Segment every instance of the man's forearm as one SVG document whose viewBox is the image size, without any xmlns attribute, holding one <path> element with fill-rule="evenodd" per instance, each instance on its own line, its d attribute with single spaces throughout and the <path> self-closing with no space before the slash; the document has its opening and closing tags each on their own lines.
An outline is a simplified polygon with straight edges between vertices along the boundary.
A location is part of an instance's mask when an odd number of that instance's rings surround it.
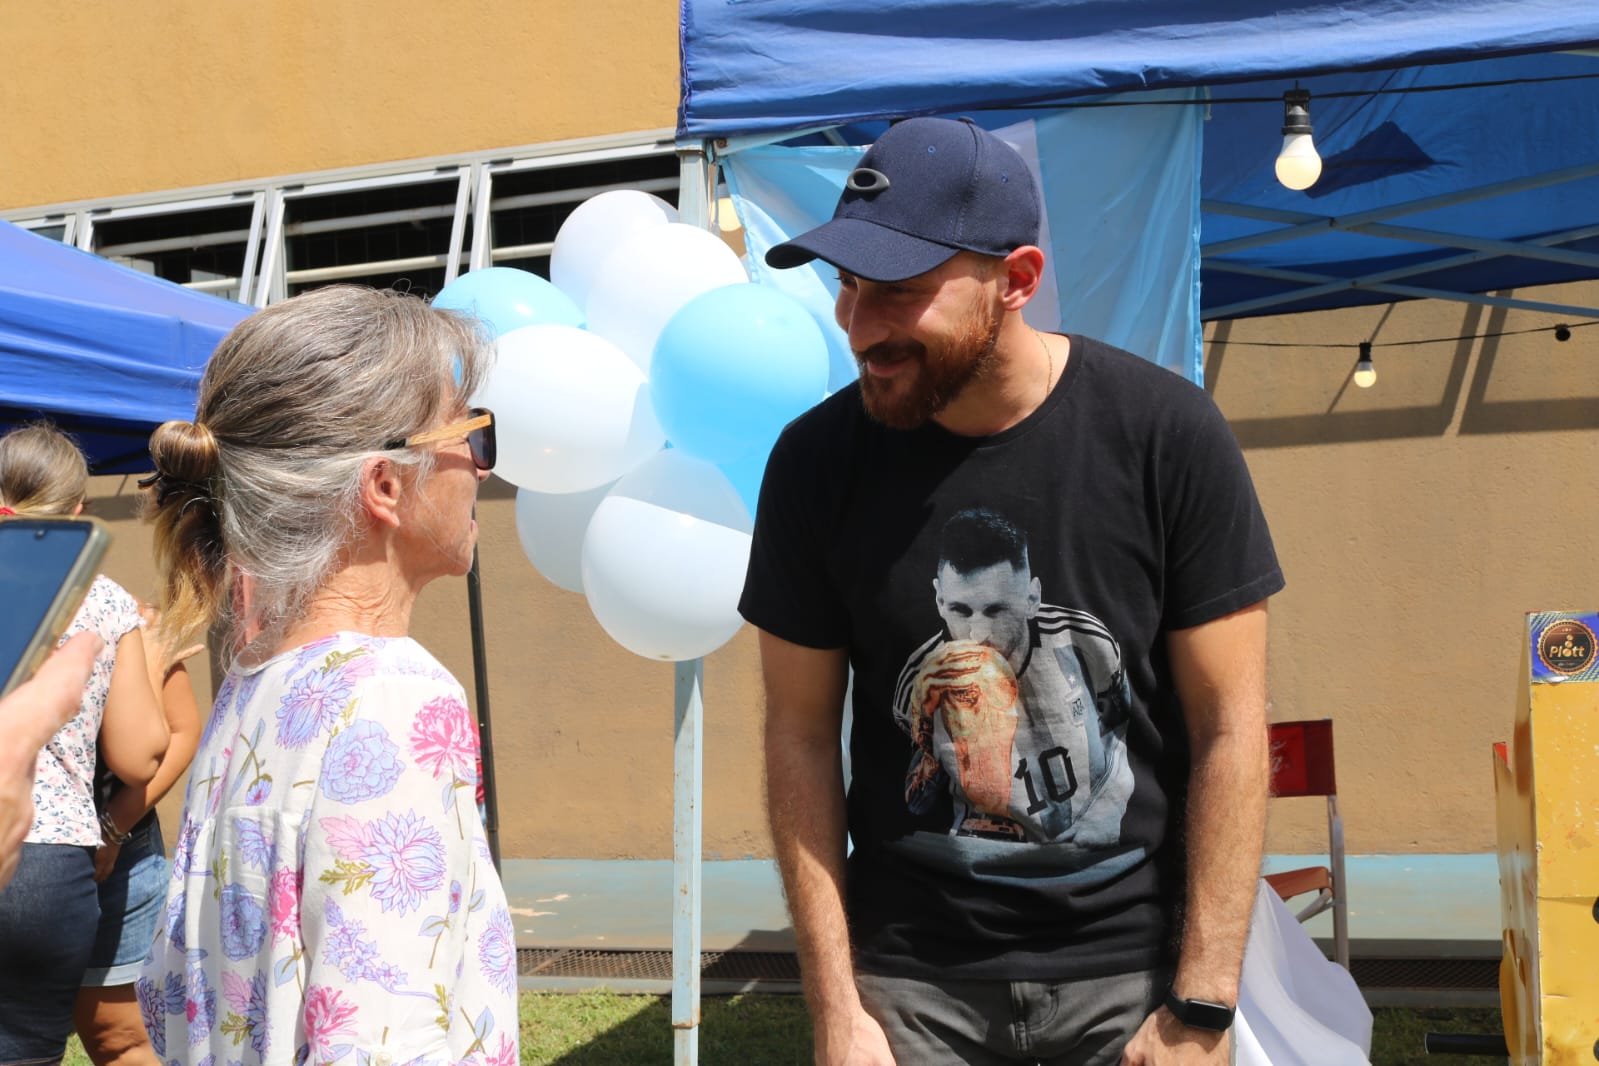
<svg viewBox="0 0 1599 1066">
<path fill-rule="evenodd" d="M 1255 714 L 1239 716 L 1251 723 L 1206 737 L 1193 751 L 1186 824 L 1187 884 L 1181 951 L 1173 988 L 1181 996 L 1235 1004 L 1262 853 L 1268 776 L 1266 730 L 1254 727 Z"/>
<path fill-rule="evenodd" d="M 767 779 L 769 819 L 787 900 L 795 928 L 803 984 L 813 1015 L 856 1007 L 859 1001 L 854 982 L 852 957 L 843 900 L 846 824 L 840 748 L 836 738 L 826 744 L 767 733 Z"/>
</svg>

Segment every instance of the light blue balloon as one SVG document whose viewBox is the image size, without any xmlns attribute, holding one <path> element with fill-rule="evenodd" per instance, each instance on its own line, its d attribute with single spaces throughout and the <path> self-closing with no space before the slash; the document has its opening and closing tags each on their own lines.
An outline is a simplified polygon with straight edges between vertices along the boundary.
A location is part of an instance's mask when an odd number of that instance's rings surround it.
<svg viewBox="0 0 1599 1066">
<path fill-rule="evenodd" d="M 691 299 L 666 322 L 653 349 L 650 366 L 650 389 L 654 411 L 669 441 L 686 453 L 716 464 L 733 463 L 769 446 L 786 424 L 825 397 L 829 375 L 829 351 L 819 326 L 804 306 L 780 291 L 745 282 L 712 289 Z"/>
<path fill-rule="evenodd" d="M 444 287 L 432 301 L 433 306 L 473 314 L 482 321 L 494 338 L 521 327 L 538 324 L 554 324 L 581 327 L 586 324 L 583 312 L 574 301 L 550 282 L 533 273 L 509 267 L 490 267 L 467 272 Z"/>
<path fill-rule="evenodd" d="M 752 518 L 756 515 L 759 494 L 765 470 L 774 442 L 768 442 L 746 456 L 717 465 L 738 492 Z"/>
</svg>

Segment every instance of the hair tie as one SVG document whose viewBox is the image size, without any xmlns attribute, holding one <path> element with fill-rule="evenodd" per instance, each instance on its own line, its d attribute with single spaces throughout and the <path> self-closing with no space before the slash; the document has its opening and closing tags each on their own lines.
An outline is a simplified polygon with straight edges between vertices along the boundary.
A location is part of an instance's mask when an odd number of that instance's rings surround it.
<svg viewBox="0 0 1599 1066">
<path fill-rule="evenodd" d="M 12 507 L 0 505 L 0 517 L 13 517 L 17 515 L 17 513 Z"/>
</svg>

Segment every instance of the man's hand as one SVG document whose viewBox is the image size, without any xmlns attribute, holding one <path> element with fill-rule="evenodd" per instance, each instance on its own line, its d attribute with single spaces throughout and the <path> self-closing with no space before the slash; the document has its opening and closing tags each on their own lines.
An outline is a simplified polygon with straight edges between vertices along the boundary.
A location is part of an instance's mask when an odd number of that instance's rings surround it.
<svg viewBox="0 0 1599 1066">
<path fill-rule="evenodd" d="M 1120 1066 L 1225 1066 L 1229 1061 L 1230 1034 L 1206 1031 L 1185 1026 L 1164 1007 L 1160 1007 L 1145 1020 L 1124 1050 Z"/>
<path fill-rule="evenodd" d="M 7 885 L 14 874 L 22 844 L 32 824 L 34 813 L 31 791 L 38 752 L 77 711 L 96 656 L 104 645 L 97 635 L 86 633 L 77 635 L 52 655 L 30 680 L 0 700 L 0 889 Z"/>
<path fill-rule="evenodd" d="M 851 1013 L 835 1019 L 819 1019 L 814 1027 L 815 1049 L 815 1063 L 819 1066 L 895 1066 L 895 1061 L 881 1026 L 862 1008 L 856 1007 Z"/>
</svg>

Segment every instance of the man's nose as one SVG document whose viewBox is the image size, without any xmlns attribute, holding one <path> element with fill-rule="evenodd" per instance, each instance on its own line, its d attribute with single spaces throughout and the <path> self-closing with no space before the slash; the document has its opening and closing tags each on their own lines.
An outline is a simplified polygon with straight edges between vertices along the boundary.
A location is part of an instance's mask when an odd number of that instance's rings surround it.
<svg viewBox="0 0 1599 1066">
<path fill-rule="evenodd" d="M 862 352 L 890 337 L 885 318 L 879 312 L 869 294 L 862 293 L 858 287 L 855 291 L 841 290 L 835 309 L 835 315 L 839 325 L 846 333 L 851 350 L 857 353 Z"/>
</svg>

